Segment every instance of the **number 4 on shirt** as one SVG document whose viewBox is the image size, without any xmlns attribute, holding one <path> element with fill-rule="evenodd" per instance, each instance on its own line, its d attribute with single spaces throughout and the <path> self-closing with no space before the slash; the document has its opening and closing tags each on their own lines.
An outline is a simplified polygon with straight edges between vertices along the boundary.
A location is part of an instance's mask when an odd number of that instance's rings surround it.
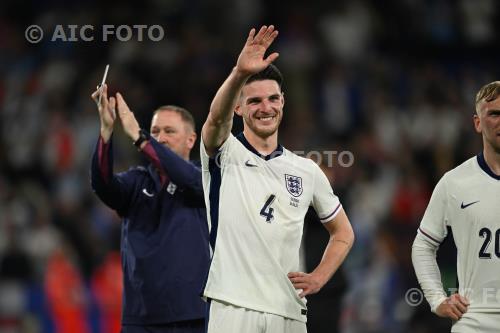
<svg viewBox="0 0 500 333">
<path fill-rule="evenodd" d="M 264 205 L 260 211 L 260 216 L 262 216 L 266 218 L 266 222 L 271 223 L 274 217 L 273 214 L 274 210 L 271 206 L 270 208 L 271 205 L 274 201 L 276 197 L 273 193 L 272 195 L 269 196 Z"/>
</svg>

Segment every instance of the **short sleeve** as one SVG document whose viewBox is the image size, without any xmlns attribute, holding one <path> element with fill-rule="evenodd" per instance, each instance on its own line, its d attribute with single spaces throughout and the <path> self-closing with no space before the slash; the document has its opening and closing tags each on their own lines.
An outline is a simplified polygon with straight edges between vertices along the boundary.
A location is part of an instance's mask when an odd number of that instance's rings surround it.
<svg viewBox="0 0 500 333">
<path fill-rule="evenodd" d="M 421 222 L 418 232 L 431 241 L 439 245 L 447 235 L 447 214 L 446 210 L 448 197 L 446 181 L 446 174 L 437 184 L 434 190 Z"/>
<path fill-rule="evenodd" d="M 315 171 L 314 178 L 314 189 L 312 201 L 312 205 L 316 212 L 322 223 L 326 223 L 333 219 L 336 215 L 341 209 L 341 204 L 338 197 L 334 193 L 333 189 L 328 179 L 322 170 L 315 163 L 311 161 L 314 166 Z"/>
<path fill-rule="evenodd" d="M 200 155 L 202 167 L 202 171 L 209 171 L 210 160 L 215 161 L 217 166 L 220 168 L 226 163 L 227 159 L 228 153 L 232 146 L 236 140 L 236 139 L 231 132 L 226 140 L 221 146 L 218 150 L 217 154 L 214 157 L 210 157 L 207 152 L 205 146 L 203 136 L 201 136 L 200 149 Z"/>
</svg>

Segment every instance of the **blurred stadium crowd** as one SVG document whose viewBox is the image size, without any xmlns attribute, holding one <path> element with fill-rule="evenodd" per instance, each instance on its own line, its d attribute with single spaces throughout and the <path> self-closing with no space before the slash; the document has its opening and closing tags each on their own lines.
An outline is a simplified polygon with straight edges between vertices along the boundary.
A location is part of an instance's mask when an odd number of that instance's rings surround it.
<svg viewBox="0 0 500 333">
<path fill-rule="evenodd" d="M 287 2 L 236 0 L 208 1 L 154 0 L 126 4 L 122 2 L 50 1 L 1 1 L 0 13 L 0 332 L 118 332 L 120 309 L 119 218 L 95 198 L 89 184 L 90 157 L 100 131 L 96 108 L 89 96 L 99 82 L 106 63 L 111 65 L 108 81 L 111 91 L 121 92 L 143 126 L 148 129 L 152 110 L 159 105 L 176 104 L 186 107 L 196 117 L 198 134 L 216 90 L 228 73 L 250 27 L 273 23 L 281 33 L 272 49 L 281 53 L 277 63 L 284 75 L 285 115 L 280 136 L 282 145 L 293 151 L 351 151 L 355 158 L 353 166 L 323 165 L 355 228 L 356 243 L 343 268 L 346 279 L 346 290 L 331 296 L 331 304 L 340 304 L 339 332 L 432 332 L 450 325 L 432 315 L 426 302 L 412 307 L 405 300 L 405 291 L 417 285 L 410 259 L 411 244 L 435 183 L 445 172 L 480 151 L 480 139 L 471 126 L 475 93 L 483 84 L 498 79 L 498 3 L 493 0 L 425 1 L 343 1 Z M 24 38 L 24 28 L 35 23 L 48 32 L 58 24 L 91 24 L 97 28 L 105 24 L 162 24 L 166 35 L 162 42 L 134 41 L 52 42 L 47 38 L 39 44 L 29 44 Z M 124 170 L 142 160 L 128 139 L 120 132 L 115 133 L 115 170 Z M 451 243 L 439 253 L 446 286 L 454 287 L 455 253 Z"/>
</svg>

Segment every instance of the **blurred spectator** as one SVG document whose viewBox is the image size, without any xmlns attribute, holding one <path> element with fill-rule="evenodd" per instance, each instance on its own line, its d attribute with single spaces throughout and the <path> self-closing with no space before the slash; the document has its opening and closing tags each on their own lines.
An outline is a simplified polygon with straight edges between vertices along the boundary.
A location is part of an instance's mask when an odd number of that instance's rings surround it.
<svg viewBox="0 0 500 333">
<path fill-rule="evenodd" d="M 70 258 L 71 250 L 67 244 L 57 249 L 50 257 L 45 275 L 45 279 L 44 290 L 47 296 L 47 300 L 55 326 L 55 333 L 87 333 L 91 332 L 88 322 L 88 299 L 84 283 L 81 275 L 77 268 Z"/>
<path fill-rule="evenodd" d="M 97 301 L 101 316 L 101 332 L 112 333 L 119 333 L 121 329 L 122 296 L 123 286 L 123 275 L 121 265 L 120 253 L 116 252 L 109 252 L 106 256 L 103 262 L 94 272 L 91 282 L 91 286 L 94 296 Z"/>
</svg>

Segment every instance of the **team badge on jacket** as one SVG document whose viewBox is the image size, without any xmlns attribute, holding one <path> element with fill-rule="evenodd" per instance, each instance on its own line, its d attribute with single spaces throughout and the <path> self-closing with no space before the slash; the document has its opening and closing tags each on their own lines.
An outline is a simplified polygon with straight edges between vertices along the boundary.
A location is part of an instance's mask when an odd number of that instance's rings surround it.
<svg viewBox="0 0 500 333">
<path fill-rule="evenodd" d="M 301 177 L 285 174 L 285 177 L 286 187 L 289 193 L 293 195 L 295 197 L 297 197 L 301 195 L 303 191 L 302 184 L 302 179 Z"/>
</svg>

